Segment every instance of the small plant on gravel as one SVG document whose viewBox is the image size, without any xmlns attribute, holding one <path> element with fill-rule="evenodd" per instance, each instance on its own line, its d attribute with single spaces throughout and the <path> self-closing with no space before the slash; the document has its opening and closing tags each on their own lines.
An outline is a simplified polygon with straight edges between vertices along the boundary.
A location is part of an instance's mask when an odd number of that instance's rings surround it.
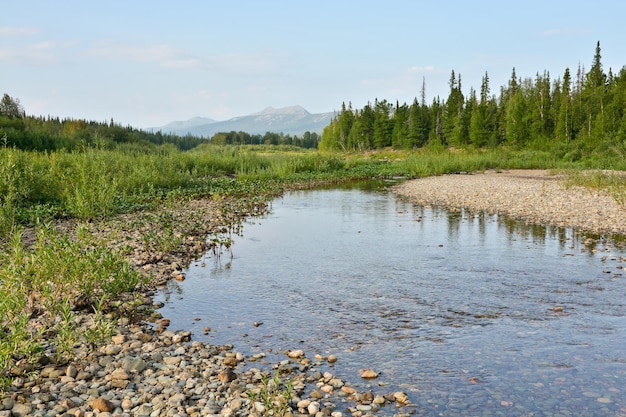
<svg viewBox="0 0 626 417">
<path fill-rule="evenodd" d="M 259 403 L 263 406 L 256 410 L 263 412 L 262 413 L 263 416 L 269 416 L 280 417 L 285 416 L 287 412 L 292 411 L 289 402 L 291 400 L 293 389 L 293 380 L 283 381 L 280 377 L 277 370 L 272 378 L 265 374 L 261 375 L 262 381 L 261 387 L 255 390 L 248 391 L 248 397 L 254 402 Z"/>
<path fill-rule="evenodd" d="M 96 345 L 102 341 L 105 340 L 113 335 L 115 330 L 115 323 L 113 319 L 105 315 L 104 312 L 107 303 L 107 299 L 105 295 L 103 295 L 95 301 L 93 306 L 94 314 L 92 319 L 93 321 L 87 329 L 83 332 L 83 337 L 86 342 L 92 345 Z"/>
<path fill-rule="evenodd" d="M 64 301 L 58 304 L 57 313 L 60 318 L 60 321 L 56 327 L 56 335 L 54 340 L 56 347 L 56 358 L 57 362 L 62 363 L 70 359 L 72 355 L 74 345 L 78 339 L 77 325 L 74 321 L 75 314 L 72 310 L 72 306 L 69 300 L 65 299 Z"/>
<path fill-rule="evenodd" d="M 144 284 L 144 278 L 118 253 L 103 246 L 87 233 L 79 232 L 77 239 L 61 234 L 51 227 L 41 226 L 38 231 L 36 239 L 32 246 L 25 246 L 22 240 L 22 233 L 18 230 L 12 233 L 0 252 L 0 375 L 9 378 L 9 371 L 21 360 L 36 360 L 41 356 L 43 343 L 46 339 L 54 347 L 57 360 L 63 361 L 71 357 L 75 343 L 79 341 L 81 324 L 77 321 L 78 311 L 94 310 L 94 330 L 83 335 L 89 342 L 95 342 L 109 335 L 113 327 L 103 312 L 105 303 L 137 288 Z"/>
</svg>

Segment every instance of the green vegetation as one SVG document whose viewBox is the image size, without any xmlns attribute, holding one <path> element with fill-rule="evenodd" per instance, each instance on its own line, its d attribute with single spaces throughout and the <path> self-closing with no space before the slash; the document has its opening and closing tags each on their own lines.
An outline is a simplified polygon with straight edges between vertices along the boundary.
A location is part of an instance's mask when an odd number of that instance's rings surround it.
<svg viewBox="0 0 626 417">
<path fill-rule="evenodd" d="M 247 392 L 248 397 L 253 401 L 261 404 L 262 416 L 283 416 L 292 411 L 289 402 L 291 400 L 293 389 L 293 381 L 284 381 L 280 378 L 278 370 L 276 370 L 273 379 L 264 374 L 262 376 L 262 385 L 260 389 L 252 390 Z"/>
<path fill-rule="evenodd" d="M 599 190 L 603 190 L 609 192 L 617 202 L 623 206 L 626 206 L 626 173 L 622 172 L 594 170 L 587 171 L 569 170 L 564 172 L 566 180 L 565 183 L 566 186 L 582 186 L 588 188 Z"/>
<path fill-rule="evenodd" d="M 270 186 L 291 181 L 324 180 L 338 180 L 364 176 L 359 170 L 345 170 L 346 163 L 337 156 L 319 154 L 312 151 L 295 152 L 289 148 L 280 152 L 269 152 L 267 147 L 243 147 L 202 145 L 192 151 L 184 152 L 165 146 L 150 152 L 133 152 L 126 150 L 108 150 L 89 148 L 79 152 L 60 151 L 49 153 L 25 151 L 7 147 L 0 149 L 0 189 L 1 231 L 7 234 L 16 224 L 32 224 L 57 218 L 94 219 L 144 208 L 154 207 L 169 198 L 183 197 L 203 197 L 215 195 L 252 195 L 271 191 Z"/>
<path fill-rule="evenodd" d="M 622 67 L 618 73 L 605 73 L 602 67 L 600 46 L 598 42 L 590 70 L 586 72 L 580 67 L 573 79 L 568 67 L 562 77 L 552 82 L 548 71 L 533 78 L 518 79 L 514 68 L 508 85 L 500 87 L 498 96 L 491 94 L 488 73 L 485 74 L 478 92 L 472 88 L 468 96 L 462 94 L 461 76 L 452 71 L 449 84 L 450 90 L 447 100 L 443 101 L 437 96 L 429 107 L 425 101 L 425 86 L 422 87 L 421 102 L 415 99 L 412 104 L 394 104 L 377 99 L 359 111 L 343 104 L 340 112 L 323 132 L 319 148 L 328 151 L 360 151 L 390 147 L 397 149 L 415 149 L 433 145 L 458 148 L 495 148 L 504 147 L 522 150 L 552 153 L 556 159 L 567 161 L 610 160 L 620 156 L 623 160 L 626 149 L 626 67 Z"/>
<path fill-rule="evenodd" d="M 107 303 L 122 293 L 134 290 L 144 283 L 140 276 L 121 255 L 99 245 L 87 234 L 81 234 L 75 239 L 59 234 L 51 227 L 39 227 L 34 243 L 28 248 L 23 244 L 21 231 L 15 232 L 0 254 L 0 369 L 5 380 L 8 372 L 18 375 L 41 359 L 42 343 L 52 343 L 55 347 L 57 361 L 63 362 L 71 358 L 73 345 L 81 338 L 87 343 L 96 343 L 103 338 L 112 335 L 113 323 L 103 314 Z M 94 312 L 93 324 L 87 332 L 78 332 L 80 325 L 74 320 L 79 309 Z M 14 367 L 21 362 L 21 368 Z"/>
</svg>

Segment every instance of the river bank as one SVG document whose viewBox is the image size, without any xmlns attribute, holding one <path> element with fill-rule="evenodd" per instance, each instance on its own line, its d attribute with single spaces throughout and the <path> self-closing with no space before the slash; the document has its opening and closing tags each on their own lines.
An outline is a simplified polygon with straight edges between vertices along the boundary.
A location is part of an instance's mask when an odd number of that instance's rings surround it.
<svg viewBox="0 0 626 417">
<path fill-rule="evenodd" d="M 626 235 L 626 208 L 618 203 L 609 193 L 576 186 L 566 186 L 563 176 L 544 170 L 511 170 L 507 171 L 487 171 L 483 173 L 445 175 L 421 178 L 405 182 L 395 187 L 394 192 L 420 205 L 440 206 L 455 210 L 466 209 L 472 211 L 502 214 L 528 223 L 549 225 L 570 228 L 595 234 L 605 234 Z"/>
<path fill-rule="evenodd" d="M 184 271 L 191 261 L 212 250 L 216 255 L 228 249 L 229 236 L 237 232 L 242 219 L 264 213 L 267 208 L 262 200 L 256 202 L 233 199 L 198 199 L 167 203 L 155 211 L 132 213 L 105 220 L 84 223 L 66 222 L 55 225 L 59 232 L 74 238 L 78 233 L 92 235 L 94 240 L 124 254 L 132 267 L 145 277 L 145 286 L 136 293 L 123 296 L 105 308 L 107 318 L 114 322 L 113 336 L 95 346 L 84 339 L 73 346 L 73 358 L 68 361 L 55 360 L 55 345 L 43 343 L 44 352 L 36 363 L 24 358 L 8 371 L 12 381 L 5 394 L 0 393 L 0 417 L 35 416 L 204 416 L 263 416 L 273 409 L 274 415 L 361 416 L 371 414 L 384 407 L 388 414 L 407 415 L 404 410 L 412 408 L 403 392 L 379 392 L 365 380 L 351 382 L 329 372 L 329 364 L 342 358 L 323 357 L 288 346 L 277 347 L 274 351 L 246 357 L 231 345 L 216 346 L 196 341 L 188 330 L 168 330 L 169 320 L 158 312 L 160 306 L 153 301 L 154 292 L 171 280 L 185 280 Z M 87 332 L 99 323 L 90 311 L 74 311 L 72 320 L 80 333 Z M 54 318 L 43 315 L 33 318 L 30 324 L 33 333 Z M 25 230 L 23 235 L 26 246 L 36 240 L 35 230 Z"/>
</svg>

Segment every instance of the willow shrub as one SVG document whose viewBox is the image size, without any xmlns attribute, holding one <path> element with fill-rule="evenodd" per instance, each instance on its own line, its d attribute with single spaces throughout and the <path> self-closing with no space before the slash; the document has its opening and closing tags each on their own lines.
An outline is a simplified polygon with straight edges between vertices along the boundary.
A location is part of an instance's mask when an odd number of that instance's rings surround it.
<svg viewBox="0 0 626 417">
<path fill-rule="evenodd" d="M 81 337 L 93 337 L 98 336 L 78 333 L 73 318 L 77 309 L 85 309 L 103 320 L 101 308 L 109 300 L 113 300 L 121 294 L 132 291 L 144 283 L 143 279 L 120 254 L 97 244 L 92 236 L 81 232 L 75 239 L 59 234 L 49 227 L 40 227 L 35 242 L 31 247 L 23 246 L 21 232 L 16 230 L 0 255 L 0 378 L 19 359 L 37 361 L 43 343 L 54 343 L 59 359 L 69 358 L 74 342 Z M 46 325 L 36 325 L 32 319 L 41 315 L 53 317 L 45 320 Z M 105 322 L 98 324 L 103 328 L 107 327 Z"/>
</svg>

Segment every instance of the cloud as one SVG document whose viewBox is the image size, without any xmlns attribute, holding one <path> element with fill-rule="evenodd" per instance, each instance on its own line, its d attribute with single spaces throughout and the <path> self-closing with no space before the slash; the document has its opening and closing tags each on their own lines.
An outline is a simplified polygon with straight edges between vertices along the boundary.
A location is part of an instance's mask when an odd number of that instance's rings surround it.
<svg viewBox="0 0 626 417">
<path fill-rule="evenodd" d="M 576 29 L 572 28 L 554 28 L 552 29 L 547 29 L 542 32 L 541 31 L 541 35 L 545 37 L 560 36 L 564 36 L 580 34 L 588 33 L 590 31 L 585 29 L 580 28 Z"/>
<path fill-rule="evenodd" d="M 207 55 L 203 56 L 194 54 L 165 45 L 139 46 L 126 46 L 103 44 L 90 49 L 88 54 L 92 56 L 112 60 L 143 62 L 152 62 L 166 68 L 183 69 L 194 69 L 215 72 L 226 75 L 233 74 L 257 74 L 261 72 L 269 72 L 279 67 L 280 55 L 273 53 L 235 54 L 217 55 Z"/>
<path fill-rule="evenodd" d="M 430 66 L 415 66 L 411 67 L 406 71 L 409 73 L 417 73 L 421 74 L 432 73 L 435 71 L 435 67 L 432 65 L 428 65 Z"/>
<path fill-rule="evenodd" d="M 166 63 L 179 58 L 179 54 L 170 47 L 166 45 L 159 45 L 144 47 L 126 46 L 102 45 L 92 48 L 89 52 L 90 55 L 107 59 L 117 60 Z"/>
<path fill-rule="evenodd" d="M 201 61 L 196 58 L 191 57 L 189 58 L 176 58 L 163 61 L 160 64 L 164 67 L 168 68 L 185 69 L 193 69 L 201 67 Z"/>
<path fill-rule="evenodd" d="M 57 55 L 57 43 L 50 41 L 43 41 L 18 48 L 11 48 L 13 47 L 4 48 L 0 47 L 0 61 L 6 61 L 13 64 L 24 65 L 30 65 L 39 66 L 59 63 L 59 59 Z"/>
<path fill-rule="evenodd" d="M 40 31 L 34 28 L 28 27 L 16 27 L 4 26 L 0 28 L 0 36 L 32 36 L 38 33 Z"/>
</svg>

